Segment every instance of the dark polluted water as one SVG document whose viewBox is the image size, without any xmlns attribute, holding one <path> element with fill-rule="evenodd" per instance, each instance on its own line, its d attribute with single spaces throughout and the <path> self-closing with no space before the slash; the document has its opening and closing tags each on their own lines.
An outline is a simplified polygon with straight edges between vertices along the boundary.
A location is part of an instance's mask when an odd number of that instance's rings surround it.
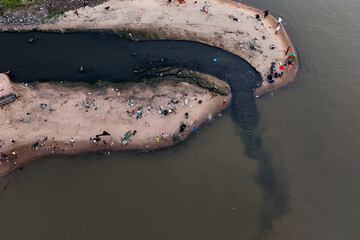
<svg viewBox="0 0 360 240">
<path fill-rule="evenodd" d="M 261 133 L 258 128 L 259 122 L 259 117 L 253 92 L 256 85 L 260 83 L 260 76 L 250 65 L 241 59 L 220 49 L 192 42 L 178 41 L 142 41 L 136 42 L 124 40 L 113 34 L 89 33 L 70 33 L 66 34 L 52 33 L 0 33 L 0 51 L 1 55 L 0 72 L 11 70 L 13 81 L 18 82 L 51 81 L 62 81 L 87 82 L 94 83 L 99 80 L 104 80 L 113 82 L 134 81 L 139 80 L 138 70 L 151 67 L 163 67 L 167 66 L 185 68 L 211 74 L 229 83 L 232 89 L 233 99 L 229 112 L 237 134 L 241 141 L 235 144 L 238 148 L 242 147 L 246 158 L 255 160 L 256 170 L 252 169 L 248 174 L 252 175 L 263 197 L 261 206 L 256 211 L 256 231 L 248 234 L 252 237 L 264 237 L 272 228 L 273 221 L 285 214 L 288 207 L 286 180 L 278 175 L 273 163 L 272 157 L 263 145 Z M 189 157 L 195 159 L 197 152 L 191 154 L 195 139 L 190 139 L 184 143 L 159 153 L 149 153 L 150 158 L 162 158 L 166 154 L 170 154 L 165 158 L 172 158 L 171 154 L 178 149 L 190 152 Z M 157 211 L 150 209 L 150 204 L 137 205 L 142 211 L 134 210 L 132 217 L 140 216 L 144 210 L 154 216 L 152 221 L 157 221 Z M 227 227 L 222 227 L 215 232 L 220 236 L 225 233 L 230 237 L 245 236 L 238 232 L 229 233 Z M 22 194 L 16 193 L 17 184 L 13 184 L 8 190 L 3 192 L 0 201 L 6 202 L 7 194 Z M 195 218 L 200 225 L 206 226 L 207 218 L 206 214 L 201 214 Z M 34 36 L 40 37 L 35 44 L 28 44 L 27 39 Z M 126 157 L 133 158 L 131 154 L 119 153 L 115 155 L 120 158 Z M 229 224 L 225 220 L 223 225 L 241 223 L 239 219 L 232 219 Z M 144 168 L 144 163 L 133 159 L 138 168 Z M 240 153 L 230 150 L 225 153 L 236 157 Z M 90 155 L 82 158 L 98 159 L 99 155 Z M 201 234 L 201 226 L 194 233 L 200 237 L 205 236 Z M 180 227 L 176 231 L 185 233 L 192 228 L 184 229 Z M 36 167 L 31 166 L 24 172 L 35 171 Z M 208 229 L 209 238 L 217 236 Z M 191 194 L 187 193 L 188 202 L 191 206 Z M 226 131 L 227 126 L 222 127 L 218 125 L 220 131 Z M 134 158 L 147 158 L 144 153 Z M 148 222 L 144 221 L 139 227 L 139 231 Z M 221 133 L 219 139 L 230 144 L 229 139 L 221 139 Z M 80 65 L 84 68 L 85 72 L 79 73 Z M 17 173 L 16 178 L 20 178 L 24 173 Z M 73 181 L 82 181 L 80 175 Z M 211 126 L 205 126 L 205 131 L 210 130 Z M 201 168 L 206 168 L 206 160 Z M 141 171 L 132 168 L 134 173 Z M 122 187 L 131 191 L 127 185 Z M 154 168 L 160 164 L 154 162 Z M 202 191 L 200 187 L 193 191 Z M 239 155 L 239 162 L 244 157 Z M 153 194 L 158 193 L 154 187 Z M 190 214 L 189 219 L 196 217 Z M 84 164 L 84 172 L 88 165 Z M 204 199 L 205 203 L 212 200 Z M 219 190 L 218 195 L 224 194 Z M 30 190 L 33 185 L 28 184 Z M 131 202 L 127 202 L 132 209 Z M 171 218 L 178 218 L 176 214 Z M 157 200 L 162 201 L 160 196 Z M 78 196 L 68 196 L 74 198 Z"/>
</svg>

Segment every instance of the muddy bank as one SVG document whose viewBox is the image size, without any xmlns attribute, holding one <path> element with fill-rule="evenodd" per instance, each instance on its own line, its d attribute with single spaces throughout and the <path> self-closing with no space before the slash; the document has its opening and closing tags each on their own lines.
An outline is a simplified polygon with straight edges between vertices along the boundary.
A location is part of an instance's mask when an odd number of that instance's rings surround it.
<svg viewBox="0 0 360 240">
<path fill-rule="evenodd" d="M 90 151 L 131 150 L 149 151 L 168 147 L 183 140 L 192 133 L 196 133 L 202 123 L 217 116 L 217 114 L 227 108 L 231 99 L 230 88 L 226 83 L 211 76 L 190 71 L 182 71 L 180 75 L 170 74 L 165 78 L 151 78 L 141 83 L 112 84 L 100 82 L 95 85 L 82 84 L 75 86 L 71 84 L 39 83 L 28 85 L 11 83 L 18 97 L 16 101 L 1 108 L 0 122 L 5 123 L 0 125 L 0 140 L 0 175 L 4 176 L 33 159 L 54 154 L 73 154 Z M 7 79 L 6 75 L 0 75 L 2 79 Z"/>
</svg>

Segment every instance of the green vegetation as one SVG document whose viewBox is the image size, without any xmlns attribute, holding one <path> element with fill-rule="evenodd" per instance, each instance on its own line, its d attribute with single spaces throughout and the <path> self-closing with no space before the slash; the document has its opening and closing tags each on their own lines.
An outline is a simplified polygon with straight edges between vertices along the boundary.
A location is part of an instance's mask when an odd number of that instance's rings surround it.
<svg viewBox="0 0 360 240">
<path fill-rule="evenodd" d="M 0 8 L 4 8 L 13 9 L 24 5 L 37 4 L 44 2 L 46 0 L 0 0 Z"/>
<path fill-rule="evenodd" d="M 24 3 L 23 2 L 22 0 L 0 0 L 0 6 L 6 8 L 15 8 L 20 6 Z"/>
</svg>

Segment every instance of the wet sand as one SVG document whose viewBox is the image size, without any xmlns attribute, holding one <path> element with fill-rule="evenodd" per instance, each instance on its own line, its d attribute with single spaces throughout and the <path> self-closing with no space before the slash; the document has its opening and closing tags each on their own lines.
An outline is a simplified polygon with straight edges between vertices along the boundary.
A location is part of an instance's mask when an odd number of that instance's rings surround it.
<svg viewBox="0 0 360 240">
<path fill-rule="evenodd" d="M 228 106 L 231 99 L 230 88 L 226 83 L 209 75 L 189 72 L 192 76 L 205 81 L 212 86 L 217 86 L 228 93 L 224 95 L 214 93 L 176 77 L 167 77 L 158 82 L 152 83 L 130 83 L 118 85 L 104 83 L 93 86 L 85 84 L 75 86 L 57 83 L 39 83 L 29 86 L 21 84 L 11 84 L 18 97 L 16 101 L 1 108 L 0 120 L 1 124 L 0 150 L 1 154 L 0 163 L 0 176 L 3 176 L 33 159 L 53 154 L 72 154 L 90 151 L 105 151 L 108 155 L 110 150 L 134 150 L 149 151 L 168 147 L 184 139 L 192 133 L 196 132 L 199 126 L 206 121 L 215 117 Z M 0 75 L 3 80 L 7 75 Z"/>
</svg>

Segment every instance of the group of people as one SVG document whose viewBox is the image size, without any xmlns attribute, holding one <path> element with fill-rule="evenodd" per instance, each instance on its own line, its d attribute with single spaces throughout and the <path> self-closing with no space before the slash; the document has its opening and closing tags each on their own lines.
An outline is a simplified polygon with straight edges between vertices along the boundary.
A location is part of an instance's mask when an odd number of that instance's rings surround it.
<svg viewBox="0 0 360 240">
<path fill-rule="evenodd" d="M 269 10 L 265 10 L 263 13 L 264 15 L 264 19 L 266 19 L 269 14 Z M 261 21 L 261 16 L 258 14 L 255 15 L 255 16 L 258 21 Z"/>
<path fill-rule="evenodd" d="M 282 17 L 278 17 L 277 22 L 277 26 L 275 30 L 275 34 L 278 34 L 279 30 L 280 32 L 282 21 L 283 21 Z M 269 14 L 269 10 L 265 10 L 263 13 L 264 17 L 265 20 Z M 261 17 L 260 14 L 256 14 L 255 17 L 258 21 L 261 21 Z"/>
<path fill-rule="evenodd" d="M 267 82 L 270 83 L 270 84 L 275 82 L 275 79 L 280 78 L 284 75 L 285 68 L 290 69 L 291 69 L 293 64 L 296 60 L 296 54 L 294 53 L 290 53 L 287 58 L 285 62 L 280 64 L 278 68 L 277 67 L 275 62 L 273 62 L 271 63 L 270 72 L 268 76 L 267 77 Z M 289 46 L 286 52 L 286 53 L 287 56 L 288 51 L 289 53 L 290 48 Z"/>
</svg>

